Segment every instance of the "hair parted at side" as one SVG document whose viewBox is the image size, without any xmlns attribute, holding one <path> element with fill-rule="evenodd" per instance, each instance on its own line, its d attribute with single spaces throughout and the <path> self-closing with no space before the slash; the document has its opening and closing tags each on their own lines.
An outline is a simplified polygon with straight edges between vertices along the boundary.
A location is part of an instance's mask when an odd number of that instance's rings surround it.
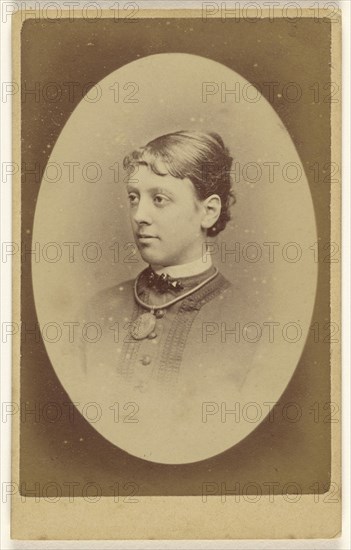
<svg viewBox="0 0 351 550">
<path fill-rule="evenodd" d="M 156 175 L 164 175 L 169 174 L 179 179 L 189 178 L 194 185 L 198 199 L 203 200 L 213 194 L 219 194 L 222 203 L 220 216 L 214 225 L 206 231 L 208 236 L 214 236 L 224 229 L 227 223 L 231 219 L 230 208 L 235 202 L 235 197 L 233 193 L 230 172 L 233 160 L 220 135 L 214 132 L 188 131 L 177 131 L 156 138 L 145 145 L 133 151 L 124 158 L 123 165 L 125 169 L 129 170 L 139 164 L 147 165 Z"/>
</svg>

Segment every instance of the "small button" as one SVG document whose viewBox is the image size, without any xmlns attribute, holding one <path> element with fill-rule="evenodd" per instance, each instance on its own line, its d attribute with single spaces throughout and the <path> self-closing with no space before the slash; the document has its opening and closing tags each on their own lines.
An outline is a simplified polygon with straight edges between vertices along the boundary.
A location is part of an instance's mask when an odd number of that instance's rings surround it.
<svg viewBox="0 0 351 550">
<path fill-rule="evenodd" d="M 141 363 L 146 366 L 147 364 L 148 366 L 151 362 L 151 357 L 148 355 L 146 355 L 141 358 Z"/>
<path fill-rule="evenodd" d="M 164 317 L 165 313 L 164 310 L 160 309 L 159 309 L 155 311 L 155 314 L 156 318 L 160 318 Z"/>
<path fill-rule="evenodd" d="M 152 331 L 148 336 L 148 339 L 153 339 L 157 337 L 157 336 L 156 332 Z"/>
</svg>

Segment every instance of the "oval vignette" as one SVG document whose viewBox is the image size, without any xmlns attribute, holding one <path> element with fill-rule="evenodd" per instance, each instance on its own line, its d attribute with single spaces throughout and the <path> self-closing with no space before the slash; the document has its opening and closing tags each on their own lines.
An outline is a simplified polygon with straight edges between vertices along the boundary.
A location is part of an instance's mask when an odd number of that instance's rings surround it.
<svg viewBox="0 0 351 550">
<path fill-rule="evenodd" d="M 241 76 L 220 63 L 195 55 L 175 53 L 153 55 L 139 59 L 116 70 L 98 83 L 98 101 L 82 99 L 63 128 L 51 155 L 40 187 L 34 221 L 33 242 L 40 244 L 41 262 L 32 262 L 35 303 L 40 327 L 47 327 L 43 337 L 49 358 L 64 388 L 88 421 L 103 437 L 132 455 L 155 462 L 173 464 L 196 462 L 221 453 L 247 437 L 268 414 L 267 403 L 277 402 L 290 381 L 304 348 L 314 305 L 317 280 L 317 265 L 309 248 L 317 239 L 314 211 L 307 179 L 294 144 L 280 118 L 262 95 L 248 100 L 243 92 L 251 85 Z M 113 365 L 98 367 L 88 377 L 78 364 L 79 342 L 85 324 L 80 312 L 87 300 L 99 291 L 135 278 L 146 266 L 140 257 L 131 255 L 133 238 L 130 226 L 122 160 L 127 153 L 160 135 L 181 129 L 219 132 L 234 158 L 233 179 L 237 201 L 232 210 L 232 221 L 213 243 L 213 261 L 239 291 L 241 302 L 233 304 L 233 326 L 218 327 L 216 341 L 207 337 L 208 350 L 217 349 L 217 360 L 208 381 L 203 381 L 194 357 L 194 372 L 187 373 L 187 385 L 182 394 L 165 395 L 160 393 L 137 394 L 115 380 Z M 231 89 L 236 85 L 241 100 L 221 102 L 220 83 Z M 222 373 L 227 367 L 244 374 L 238 383 L 234 375 L 232 385 Z M 120 332 L 111 329 L 111 343 L 118 351 Z M 257 330 L 257 342 L 249 341 L 248 328 Z M 95 403 L 96 414 L 89 416 L 87 403 Z M 239 413 L 239 422 L 226 412 L 236 408 Z M 53 338 L 50 327 L 58 333 L 59 339 Z M 116 98 L 116 84 L 120 92 Z"/>
</svg>

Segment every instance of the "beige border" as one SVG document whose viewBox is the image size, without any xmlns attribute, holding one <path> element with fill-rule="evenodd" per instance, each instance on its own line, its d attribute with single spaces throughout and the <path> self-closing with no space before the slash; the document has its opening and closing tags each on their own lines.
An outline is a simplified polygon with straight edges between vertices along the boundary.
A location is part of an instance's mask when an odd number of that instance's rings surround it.
<svg viewBox="0 0 351 550">
<path fill-rule="evenodd" d="M 332 423 L 332 453 L 331 492 L 320 495 L 302 495 L 299 502 L 289 503 L 281 496 L 275 496 L 272 503 L 269 496 L 262 496 L 254 505 L 240 497 L 228 496 L 224 505 L 217 496 L 203 504 L 201 497 L 138 497 L 138 503 L 114 502 L 112 497 L 103 497 L 93 505 L 78 497 L 71 503 L 64 497 L 54 504 L 41 499 L 35 503 L 32 498 L 22 502 L 18 492 L 12 496 L 11 537 L 17 539 L 94 540 L 149 539 L 233 539 L 333 538 L 341 534 L 341 505 L 340 501 L 341 473 L 341 426 Z M 341 268 L 339 263 L 331 263 L 331 320 L 341 326 Z M 331 359 L 331 401 L 340 405 L 341 399 L 341 344 L 332 344 Z M 341 83 L 341 11 L 338 11 L 339 22 L 332 25 L 332 81 Z M 332 103 L 332 161 L 341 166 L 341 105 Z M 26 17 L 18 11 L 13 17 L 13 81 L 20 82 L 20 36 L 22 24 Z M 334 183 L 331 187 L 332 193 L 332 218 L 331 241 L 341 243 L 341 191 Z M 13 161 L 20 164 L 21 103 L 19 94 L 13 98 Z M 21 214 L 20 189 L 20 174 L 15 174 L 13 189 L 13 241 L 20 243 Z M 139 17 L 201 17 L 201 9 L 143 10 L 138 11 Z M 14 256 L 13 269 L 13 321 L 20 323 L 20 254 Z M 12 438 L 12 481 L 18 488 L 19 478 L 19 419 L 14 415 Z M 19 402 L 20 334 L 13 336 L 13 402 Z M 111 10 L 102 10 L 103 17 L 112 17 Z M 311 16 L 310 9 L 303 9 L 303 17 Z M 326 17 L 329 10 L 321 10 L 321 16 Z M 268 10 L 262 10 L 262 17 L 268 17 Z M 276 9 L 276 14 L 283 14 L 283 9 Z M 62 12 L 62 17 L 67 16 L 69 12 Z"/>
</svg>

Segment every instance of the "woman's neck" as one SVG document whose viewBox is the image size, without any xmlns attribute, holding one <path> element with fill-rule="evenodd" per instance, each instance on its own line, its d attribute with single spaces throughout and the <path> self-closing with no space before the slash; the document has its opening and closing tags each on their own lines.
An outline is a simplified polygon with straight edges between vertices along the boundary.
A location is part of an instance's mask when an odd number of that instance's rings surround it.
<svg viewBox="0 0 351 550">
<path fill-rule="evenodd" d="M 165 273 L 166 274 L 173 278 L 187 277 L 189 276 L 196 275 L 205 271 L 212 266 L 212 259 L 210 254 L 205 254 L 194 260 L 193 261 L 177 265 L 163 266 L 157 265 L 153 266 L 151 263 L 151 266 L 157 274 Z"/>
</svg>

